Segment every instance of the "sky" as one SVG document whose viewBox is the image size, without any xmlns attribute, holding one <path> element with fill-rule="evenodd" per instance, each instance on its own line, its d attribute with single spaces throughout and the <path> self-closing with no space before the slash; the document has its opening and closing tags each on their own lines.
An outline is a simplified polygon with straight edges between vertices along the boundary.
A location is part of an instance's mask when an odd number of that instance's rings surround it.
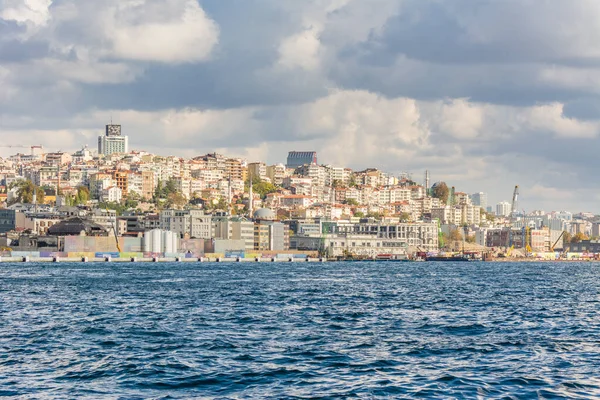
<svg viewBox="0 0 600 400">
<path fill-rule="evenodd" d="M 49 150 L 73 151 L 87 145 L 94 149 L 106 123 L 121 123 L 133 149 L 186 157 L 213 152 L 271 163 L 284 162 L 288 151 L 317 151 L 320 163 L 359 169 L 374 167 L 393 174 L 410 173 L 415 181 L 423 181 L 427 169 L 433 182 L 442 180 L 464 192 L 487 192 L 491 203 L 511 199 L 514 185 L 520 185 L 520 207 L 526 211 L 540 209 L 600 212 L 600 156 L 600 2 L 596 0 L 63 0 L 0 0 L 0 145 L 42 145 Z M 15 148 L 0 147 L 0 156 L 15 153 Z"/>
</svg>

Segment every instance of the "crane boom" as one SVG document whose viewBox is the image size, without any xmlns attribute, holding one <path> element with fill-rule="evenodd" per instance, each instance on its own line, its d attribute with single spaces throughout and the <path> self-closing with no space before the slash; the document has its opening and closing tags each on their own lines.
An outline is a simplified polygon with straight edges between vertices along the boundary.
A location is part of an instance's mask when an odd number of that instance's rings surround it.
<svg viewBox="0 0 600 400">
<path fill-rule="evenodd" d="M 562 238 L 565 232 L 566 231 L 563 231 L 558 238 L 551 247 L 550 250 L 552 252 L 553 252 L 555 247 Z M 564 245 L 563 246 L 564 248 Z"/>
<path fill-rule="evenodd" d="M 516 213 L 518 204 L 519 188 L 519 187 L 517 184 L 514 189 L 512 200 L 511 210 L 511 214 L 514 215 Z"/>
</svg>

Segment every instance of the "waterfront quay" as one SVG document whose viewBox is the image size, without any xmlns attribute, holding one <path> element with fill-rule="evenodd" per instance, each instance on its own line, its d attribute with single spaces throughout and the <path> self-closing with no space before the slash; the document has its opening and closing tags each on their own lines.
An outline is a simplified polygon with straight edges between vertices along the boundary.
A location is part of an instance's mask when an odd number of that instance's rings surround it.
<svg viewBox="0 0 600 400">
<path fill-rule="evenodd" d="M 275 262 L 310 262 L 315 263 L 329 261 L 338 261 L 334 259 L 315 258 L 311 257 L 304 258 L 290 257 L 285 258 L 267 257 L 246 258 L 236 257 L 200 257 L 196 258 L 174 257 L 137 257 L 125 258 L 99 257 L 61 257 L 57 256 L 53 257 L 48 257 L 10 256 L 8 257 L 0 257 L 0 263 L 121 263 L 130 263 L 134 262 L 141 263 L 171 263 L 175 262 L 190 263 L 227 262 L 232 263 L 236 262 L 245 263 L 254 263 L 258 262 L 262 263 Z"/>
</svg>

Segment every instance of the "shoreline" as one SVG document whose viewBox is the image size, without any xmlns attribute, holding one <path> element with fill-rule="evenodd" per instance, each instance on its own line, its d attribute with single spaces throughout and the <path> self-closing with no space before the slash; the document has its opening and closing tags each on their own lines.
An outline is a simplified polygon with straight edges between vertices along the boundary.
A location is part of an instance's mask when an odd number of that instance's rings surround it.
<svg viewBox="0 0 600 400">
<path fill-rule="evenodd" d="M 246 263 L 328 263 L 351 262 L 388 263 L 436 263 L 453 262 L 451 261 L 428 261 L 404 260 L 350 259 L 316 258 L 311 257 L 307 258 L 239 258 L 226 257 L 220 258 L 202 257 L 196 258 L 168 257 L 117 258 L 105 257 L 84 258 L 66 257 L 0 257 L 0 264 L 6 264 L 29 263 L 33 264 L 46 263 L 101 263 L 106 264 L 115 263 L 119 264 L 130 263 Z M 594 259 L 559 259 L 555 260 L 527 258 L 496 258 L 485 260 L 473 260 L 468 262 L 491 263 L 505 263 L 528 262 L 553 263 L 551 262 L 570 263 L 593 262 L 600 262 L 600 260 Z"/>
</svg>

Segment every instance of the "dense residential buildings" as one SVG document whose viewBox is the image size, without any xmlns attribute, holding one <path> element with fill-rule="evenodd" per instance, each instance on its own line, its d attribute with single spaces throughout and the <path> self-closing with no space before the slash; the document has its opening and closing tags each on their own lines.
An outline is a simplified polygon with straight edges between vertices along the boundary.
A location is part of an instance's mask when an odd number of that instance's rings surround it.
<svg viewBox="0 0 600 400">
<path fill-rule="evenodd" d="M 212 152 L 189 159 L 128 150 L 128 137 L 122 135 L 121 126 L 110 124 L 99 138 L 97 153 L 85 147 L 75 152 L 46 152 L 39 146 L 31 146 L 31 154 L 17 154 L 0 161 L 0 204 L 0 234 L 5 235 L 5 243 L 29 243 L 28 250 L 36 243 L 52 243 L 77 251 L 116 249 L 133 252 L 149 249 L 148 253 L 191 254 L 281 254 L 313 252 L 332 257 L 393 255 L 398 256 L 413 252 L 434 252 L 461 238 L 485 249 L 521 249 L 527 252 L 550 252 L 558 248 L 566 248 L 568 243 L 563 244 L 564 231 L 580 240 L 600 237 L 600 219 L 589 213 L 552 212 L 536 211 L 511 216 L 512 203 L 497 203 L 494 217 L 483 212 L 490 209 L 486 192 L 477 192 L 470 195 L 449 186 L 447 196 L 437 194 L 442 182 L 429 186 L 430 175 L 426 173 L 426 185 L 419 185 L 406 174 L 394 175 L 373 167 L 355 171 L 345 167 L 317 163 L 317 152 L 289 152 L 286 162 L 269 165 L 263 161 L 234 158 Z M 94 246 L 72 239 L 65 241 L 50 238 L 52 232 L 70 232 L 83 225 L 81 236 L 94 233 L 105 237 Z M 40 191 L 34 196 L 25 196 L 19 185 L 28 181 Z M 107 239 L 116 237 L 124 242 L 118 247 Z M 82 220 L 62 223 L 75 218 Z"/>
</svg>

